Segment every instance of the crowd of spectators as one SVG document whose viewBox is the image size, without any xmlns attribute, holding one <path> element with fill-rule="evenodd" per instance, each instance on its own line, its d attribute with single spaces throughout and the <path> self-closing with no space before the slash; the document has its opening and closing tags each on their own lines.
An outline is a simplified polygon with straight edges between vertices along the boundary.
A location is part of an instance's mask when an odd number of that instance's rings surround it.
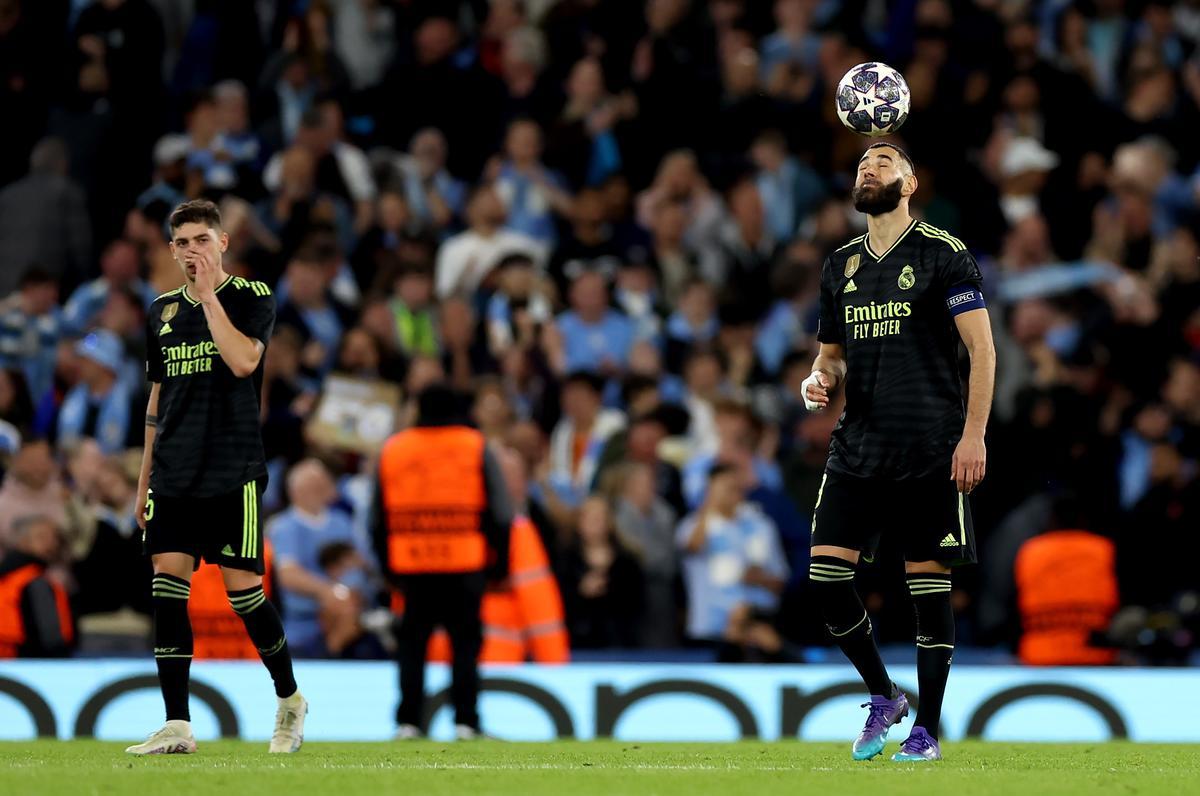
<svg viewBox="0 0 1200 796">
<path fill-rule="evenodd" d="M 263 425 L 272 478 L 266 499 L 277 596 L 297 653 L 362 655 L 360 612 L 384 604 L 366 536 L 371 453 L 313 434 L 334 374 L 363 385 L 399 385 L 401 424 L 421 387 L 443 380 L 464 394 L 463 410 L 495 446 L 515 451 L 529 488 L 514 499 L 539 530 L 557 574 L 573 648 L 708 646 L 725 660 L 779 660 L 824 637 L 805 592 L 809 519 L 837 411 L 808 415 L 798 392 L 814 355 L 818 275 L 824 255 L 865 229 L 847 196 L 864 142 L 837 124 L 831 90 L 850 65 L 880 59 L 902 70 L 912 91 L 912 114 L 897 138 L 918 163 L 913 213 L 965 240 L 982 266 L 999 359 L 986 480 L 972 498 L 983 563 L 955 577 L 961 641 L 1013 644 L 1013 561 L 1021 541 L 1065 523 L 1115 539 L 1122 603 L 1152 612 L 1184 612 L 1200 541 L 1200 149 L 1188 143 L 1200 117 L 1200 2 L 1149 0 L 763 0 L 0 0 L 0 297 L 0 556 L 45 550 L 78 620 L 145 613 L 148 593 L 133 513 L 142 419 L 145 307 L 184 279 L 167 248 L 163 222 L 176 202 L 204 196 L 219 202 L 230 241 L 225 270 L 270 284 L 279 313 L 265 361 Z M 859 581 L 883 641 L 907 641 L 912 625 L 900 569 L 886 548 Z"/>
</svg>

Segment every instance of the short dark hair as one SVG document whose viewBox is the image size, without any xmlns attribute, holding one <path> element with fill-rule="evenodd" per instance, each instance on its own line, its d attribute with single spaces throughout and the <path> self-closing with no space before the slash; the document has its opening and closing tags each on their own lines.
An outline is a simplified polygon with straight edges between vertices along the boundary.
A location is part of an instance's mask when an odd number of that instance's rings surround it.
<svg viewBox="0 0 1200 796">
<path fill-rule="evenodd" d="M 203 199 L 196 199 L 179 204 L 171 214 L 169 220 L 169 226 L 173 234 L 181 226 L 188 223 L 200 223 L 219 231 L 223 228 L 220 211 L 216 204 L 209 200 Z"/>
<path fill-rule="evenodd" d="M 587 388 L 598 396 L 602 394 L 604 390 L 606 382 L 605 378 L 596 372 L 585 370 L 576 370 L 567 374 L 562 381 L 562 387 L 565 388 L 576 385 L 583 386 Z"/>
<path fill-rule="evenodd" d="M 728 370 L 728 359 L 723 351 L 708 344 L 696 344 L 686 354 L 684 358 L 683 367 L 685 373 L 690 366 L 695 362 L 705 359 L 714 359 L 723 374 Z"/>
<path fill-rule="evenodd" d="M 685 436 L 690 428 L 690 416 L 687 410 L 678 404 L 662 403 L 653 409 L 632 417 L 629 422 L 630 427 L 646 424 L 656 424 L 663 428 L 668 436 Z"/>
<path fill-rule="evenodd" d="M 154 224 L 160 228 L 166 223 L 172 212 L 170 205 L 167 201 L 160 199 L 155 199 L 150 201 L 141 208 L 141 214 L 147 221 Z"/>
<path fill-rule="evenodd" d="M 749 424 L 753 424 L 755 420 L 754 412 L 750 405 L 746 403 L 733 398 L 721 398 L 714 402 L 712 409 L 714 415 L 732 415 L 740 417 Z"/>
<path fill-rule="evenodd" d="M 621 388 L 621 397 L 623 402 L 627 405 L 638 395 L 651 390 L 658 391 L 659 387 L 658 379 L 647 375 L 639 374 L 634 373 L 627 376 L 622 383 Z"/>
<path fill-rule="evenodd" d="M 353 555 L 356 551 L 355 547 L 349 542 L 332 542 L 320 548 L 318 552 L 318 565 L 320 569 L 325 570 L 337 564 L 350 555 Z"/>
<path fill-rule="evenodd" d="M 31 286 L 38 286 L 52 284 L 57 284 L 57 278 L 47 270 L 37 265 L 30 267 L 23 272 L 18 283 L 18 288 L 23 288 Z"/>
<path fill-rule="evenodd" d="M 915 164 L 909 155 L 901 147 L 894 143 L 888 142 L 878 142 L 869 146 L 864 152 L 863 157 L 873 149 L 882 148 L 886 147 L 895 150 L 906 163 L 911 171 L 915 172 Z"/>
<path fill-rule="evenodd" d="M 708 476 L 710 481 L 718 477 L 727 474 L 737 472 L 737 467 L 733 464 L 729 462 L 718 460 L 711 465 L 708 471 Z"/>
<path fill-rule="evenodd" d="M 718 304 L 717 315 L 720 326 L 724 328 L 750 326 L 756 325 L 760 315 L 748 303 L 740 301 L 726 301 Z"/>
<path fill-rule="evenodd" d="M 213 93 L 210 89 L 202 88 L 192 93 L 188 98 L 187 109 L 187 113 L 192 113 L 199 107 L 203 105 L 210 105 L 215 104 L 215 98 Z"/>
<path fill-rule="evenodd" d="M 753 141 L 753 145 L 765 145 L 776 146 L 786 151 L 788 148 L 787 140 L 783 133 L 777 128 L 767 128 L 760 133 Z"/>
<path fill-rule="evenodd" d="M 408 277 L 421 277 L 427 279 L 432 279 L 434 275 L 433 270 L 428 264 L 417 262 L 405 262 L 398 265 L 396 269 L 396 279 L 402 279 Z"/>
<path fill-rule="evenodd" d="M 297 248 L 288 261 L 288 266 L 297 265 L 316 268 L 324 268 L 320 250 L 315 245 L 309 244 L 305 244 Z"/>
<path fill-rule="evenodd" d="M 434 383 L 425 387 L 417 396 L 418 426 L 438 426 L 453 425 L 463 422 L 462 396 L 445 383 Z"/>
<path fill-rule="evenodd" d="M 494 270 L 498 271 L 511 266 L 518 266 L 532 268 L 535 264 L 533 259 L 529 254 L 522 252 L 510 252 L 502 257 L 494 266 Z"/>
</svg>

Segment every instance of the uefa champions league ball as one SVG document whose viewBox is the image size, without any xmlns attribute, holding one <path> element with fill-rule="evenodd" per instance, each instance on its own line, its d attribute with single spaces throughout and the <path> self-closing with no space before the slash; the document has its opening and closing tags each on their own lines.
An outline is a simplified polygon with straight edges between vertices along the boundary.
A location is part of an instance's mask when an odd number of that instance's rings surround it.
<svg viewBox="0 0 1200 796">
<path fill-rule="evenodd" d="M 845 126 L 856 133 L 871 137 L 878 137 L 896 132 L 906 121 L 910 107 L 910 92 L 904 77 L 894 68 L 880 62 L 868 62 L 852 67 L 841 79 L 838 85 L 836 97 L 837 114 Z"/>
</svg>

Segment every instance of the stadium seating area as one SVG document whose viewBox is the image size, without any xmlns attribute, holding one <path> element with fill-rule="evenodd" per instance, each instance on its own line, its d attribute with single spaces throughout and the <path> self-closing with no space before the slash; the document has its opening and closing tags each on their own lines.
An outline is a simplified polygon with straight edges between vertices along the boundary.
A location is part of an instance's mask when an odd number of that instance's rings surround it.
<svg viewBox="0 0 1200 796">
<path fill-rule="evenodd" d="M 1021 634 L 1017 561 L 1026 542 L 1051 530 L 1083 530 L 1112 541 L 1120 605 L 1103 640 L 1121 661 L 1185 661 L 1200 634 L 1200 238 L 1200 2 L 1151 0 L 773 0 L 0 0 L 0 455 L 0 557 L 24 552 L 30 515 L 47 516 L 60 531 L 53 571 L 69 594 L 78 634 L 62 655 L 146 650 L 149 576 L 133 514 L 144 405 L 145 310 L 152 298 L 183 283 L 163 226 L 174 204 L 200 196 L 219 202 L 230 240 L 225 269 L 271 286 L 278 317 L 264 366 L 263 428 L 272 477 L 266 499 L 277 597 L 298 654 L 371 658 L 387 654 L 384 595 L 366 541 L 373 452 L 386 432 L 410 421 L 415 391 L 443 379 L 463 394 L 463 411 L 511 461 L 509 487 L 548 549 L 573 650 L 613 660 L 686 647 L 707 660 L 799 660 L 824 634 L 806 595 L 809 520 L 837 411 L 808 415 L 798 392 L 815 353 L 817 276 L 825 255 L 865 228 L 847 197 L 864 141 L 838 125 L 830 90 L 849 66 L 878 58 L 902 70 L 912 90 L 912 115 L 896 139 L 918 163 L 915 214 L 963 239 L 982 265 L 999 358 L 986 481 L 972 496 L 982 564 L 955 576 L 960 645 L 1014 649 Z M 883 643 L 909 641 L 913 623 L 901 567 L 886 548 L 859 583 Z M 729 499 L 744 547 L 724 561 L 685 560 L 689 518 Z M 348 587 L 326 600 L 288 595 L 286 565 Z M 709 488 L 714 463 L 740 476 Z M 1044 573 L 1071 575 L 1071 560 L 1052 560 Z"/>
</svg>

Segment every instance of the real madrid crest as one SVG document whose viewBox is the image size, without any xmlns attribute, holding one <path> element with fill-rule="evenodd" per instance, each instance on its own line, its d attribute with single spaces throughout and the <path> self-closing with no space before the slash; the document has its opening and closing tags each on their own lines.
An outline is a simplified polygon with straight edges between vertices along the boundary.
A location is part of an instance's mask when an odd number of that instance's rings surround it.
<svg viewBox="0 0 1200 796">
<path fill-rule="evenodd" d="M 905 265 L 899 275 L 897 282 L 900 288 L 906 290 L 912 288 L 916 282 L 915 276 L 911 265 Z"/>
<path fill-rule="evenodd" d="M 177 314 L 179 307 L 179 302 L 174 302 L 165 306 L 161 312 L 160 319 L 164 322 L 169 322 Z"/>
<path fill-rule="evenodd" d="M 859 267 L 861 256 L 857 253 L 850 256 L 847 260 L 844 269 L 844 276 L 848 278 L 852 277 Z"/>
</svg>

